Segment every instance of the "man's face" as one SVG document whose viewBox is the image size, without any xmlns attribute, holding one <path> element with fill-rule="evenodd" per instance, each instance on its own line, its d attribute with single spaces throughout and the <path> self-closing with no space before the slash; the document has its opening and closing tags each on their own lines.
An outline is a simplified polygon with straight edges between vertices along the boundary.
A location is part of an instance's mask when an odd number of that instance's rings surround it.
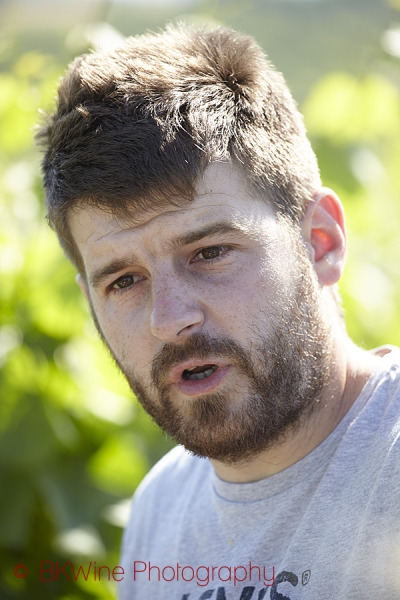
<svg viewBox="0 0 400 600">
<path fill-rule="evenodd" d="M 229 164 L 213 164 L 206 172 L 195 199 L 182 208 L 172 207 L 135 216 L 131 222 L 124 222 L 94 207 L 71 212 L 70 227 L 84 261 L 87 278 L 87 291 L 100 332 L 141 403 L 163 429 L 192 452 L 228 462 L 237 462 L 268 448 L 279 440 L 316 407 L 328 375 L 327 332 L 321 315 L 319 286 L 302 244 L 288 225 L 276 217 L 268 204 L 251 198 L 239 173 Z"/>
</svg>

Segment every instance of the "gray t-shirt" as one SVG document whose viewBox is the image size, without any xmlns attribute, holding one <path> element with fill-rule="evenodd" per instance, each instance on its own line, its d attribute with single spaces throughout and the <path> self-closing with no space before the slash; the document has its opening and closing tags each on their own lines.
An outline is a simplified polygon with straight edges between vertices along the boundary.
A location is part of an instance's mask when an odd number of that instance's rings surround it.
<svg viewBox="0 0 400 600">
<path fill-rule="evenodd" d="M 400 596 L 400 352 L 391 352 L 382 359 L 382 369 L 374 373 L 347 414 L 328 438 L 303 459 L 273 476 L 259 482 L 242 484 L 228 483 L 218 478 L 209 460 L 191 456 L 181 447 L 175 448 L 158 463 L 143 481 L 135 494 L 130 521 L 124 535 L 121 563 L 124 572 L 119 591 L 119 600 L 301 600 L 395 600 Z"/>
</svg>

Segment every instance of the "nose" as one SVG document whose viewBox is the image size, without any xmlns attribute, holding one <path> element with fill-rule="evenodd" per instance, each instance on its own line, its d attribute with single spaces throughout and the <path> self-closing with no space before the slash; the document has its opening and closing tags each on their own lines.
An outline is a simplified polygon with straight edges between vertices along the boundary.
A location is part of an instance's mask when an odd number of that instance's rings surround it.
<svg viewBox="0 0 400 600">
<path fill-rule="evenodd" d="M 200 330 L 204 322 L 204 312 L 195 289 L 186 282 L 180 281 L 178 277 L 172 276 L 158 280 L 153 279 L 152 286 L 152 302 L 150 318 L 150 328 L 152 335 L 165 342 L 176 342 L 183 341 L 192 334 Z"/>
</svg>

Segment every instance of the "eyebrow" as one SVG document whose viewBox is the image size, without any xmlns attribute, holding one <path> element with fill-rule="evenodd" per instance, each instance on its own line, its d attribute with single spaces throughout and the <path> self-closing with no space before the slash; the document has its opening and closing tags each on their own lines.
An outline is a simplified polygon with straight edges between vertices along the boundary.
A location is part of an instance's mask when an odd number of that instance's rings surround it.
<svg viewBox="0 0 400 600">
<path fill-rule="evenodd" d="M 188 232 L 184 235 L 180 236 L 168 243 L 167 247 L 173 250 L 181 248 L 199 241 L 207 237 L 219 234 L 230 234 L 234 233 L 243 235 L 245 230 L 241 227 L 232 223 L 223 221 L 208 225 L 198 229 Z M 109 276 L 119 272 L 130 267 L 135 259 L 131 254 L 131 257 L 124 257 L 120 259 L 115 259 L 105 265 L 98 268 L 89 277 L 90 284 L 94 288 L 99 287 Z"/>
<path fill-rule="evenodd" d="M 132 260 L 125 258 L 120 259 L 116 259 L 104 266 L 98 268 L 94 272 L 89 278 L 90 283 L 93 288 L 99 287 L 103 282 L 106 279 L 111 275 L 112 275 L 127 268 L 132 264 Z"/>
<path fill-rule="evenodd" d="M 174 249 L 178 249 L 184 246 L 189 245 L 207 237 L 219 234 L 229 234 L 236 233 L 243 234 L 244 230 L 243 228 L 230 222 L 223 221 L 208 225 L 207 225 L 202 228 L 191 231 L 183 235 L 172 241 L 169 245 Z"/>
</svg>

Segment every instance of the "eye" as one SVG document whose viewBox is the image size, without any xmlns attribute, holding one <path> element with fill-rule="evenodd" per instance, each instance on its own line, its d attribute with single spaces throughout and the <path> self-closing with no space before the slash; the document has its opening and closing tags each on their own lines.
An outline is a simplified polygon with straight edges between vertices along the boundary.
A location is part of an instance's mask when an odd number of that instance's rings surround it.
<svg viewBox="0 0 400 600">
<path fill-rule="evenodd" d="M 128 288 L 140 281 L 144 279 L 144 277 L 135 275 L 131 275 L 127 274 L 120 277 L 111 285 L 111 290 L 116 292 L 123 291 Z"/>
<path fill-rule="evenodd" d="M 220 256 L 221 252 L 221 247 L 217 246 L 213 246 L 213 247 L 206 248 L 199 253 L 200 254 L 201 254 L 204 259 L 209 260 L 217 257 Z"/>
<path fill-rule="evenodd" d="M 210 262 L 221 257 L 231 249 L 227 246 L 210 246 L 212 247 L 207 247 L 198 252 L 195 257 L 195 262 L 201 260 Z"/>
</svg>

